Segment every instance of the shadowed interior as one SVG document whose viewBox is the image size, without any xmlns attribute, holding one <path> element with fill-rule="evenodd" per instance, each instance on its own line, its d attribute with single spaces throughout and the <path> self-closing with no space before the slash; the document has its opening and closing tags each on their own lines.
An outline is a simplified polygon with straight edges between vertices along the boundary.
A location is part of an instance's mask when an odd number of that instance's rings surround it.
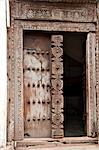
<svg viewBox="0 0 99 150">
<path fill-rule="evenodd" d="M 77 33 L 68 33 L 64 35 L 64 132 L 65 136 L 82 136 L 86 135 L 86 116 L 85 118 L 86 110 L 86 92 L 85 94 L 86 88 L 85 80 L 86 74 L 85 76 L 86 70 L 85 71 L 86 66 L 84 65 L 86 65 L 85 61 L 86 57 L 85 51 L 86 47 L 86 38 L 85 34 Z"/>
</svg>

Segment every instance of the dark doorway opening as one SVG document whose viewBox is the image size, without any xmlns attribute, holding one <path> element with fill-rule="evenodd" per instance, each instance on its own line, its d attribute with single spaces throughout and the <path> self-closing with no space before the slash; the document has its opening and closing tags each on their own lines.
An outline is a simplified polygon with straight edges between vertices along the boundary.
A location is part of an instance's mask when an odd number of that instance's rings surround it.
<svg viewBox="0 0 99 150">
<path fill-rule="evenodd" d="M 86 134 L 86 34 L 82 33 L 66 33 L 64 36 L 64 133 L 65 137 L 85 136 Z"/>
</svg>

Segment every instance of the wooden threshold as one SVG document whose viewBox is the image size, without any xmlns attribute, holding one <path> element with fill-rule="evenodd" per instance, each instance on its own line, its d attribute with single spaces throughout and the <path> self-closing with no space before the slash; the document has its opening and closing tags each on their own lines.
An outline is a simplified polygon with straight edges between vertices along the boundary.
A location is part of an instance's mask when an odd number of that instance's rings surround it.
<svg viewBox="0 0 99 150">
<path fill-rule="evenodd" d="M 86 144 L 84 143 L 89 144 L 97 144 L 98 141 L 97 138 L 85 137 L 66 137 L 64 138 L 59 139 L 45 138 L 36 138 L 32 139 L 34 138 L 28 138 L 27 140 L 27 138 L 21 141 L 15 141 L 15 147 L 22 147 L 26 146 L 24 147 L 33 146 L 37 146 L 35 147 L 40 146 L 50 145 L 49 146 L 61 145 L 63 146 L 67 144 Z"/>
</svg>

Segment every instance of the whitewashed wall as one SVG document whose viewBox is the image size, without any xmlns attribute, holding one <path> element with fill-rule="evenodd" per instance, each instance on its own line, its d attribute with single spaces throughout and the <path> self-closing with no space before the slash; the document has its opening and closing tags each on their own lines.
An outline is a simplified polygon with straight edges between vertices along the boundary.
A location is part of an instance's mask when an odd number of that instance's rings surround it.
<svg viewBox="0 0 99 150">
<path fill-rule="evenodd" d="M 0 148 L 5 146 L 6 144 L 6 137 L 7 131 L 6 133 L 7 121 L 7 35 L 6 20 L 6 0 L 0 0 Z"/>
</svg>

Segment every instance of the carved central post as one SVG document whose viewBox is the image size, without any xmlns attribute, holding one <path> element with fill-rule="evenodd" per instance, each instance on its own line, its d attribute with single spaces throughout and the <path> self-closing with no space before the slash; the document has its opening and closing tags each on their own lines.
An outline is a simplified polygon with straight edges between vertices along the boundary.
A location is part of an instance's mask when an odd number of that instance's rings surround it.
<svg viewBox="0 0 99 150">
<path fill-rule="evenodd" d="M 52 137 L 55 138 L 60 138 L 64 136 L 63 125 L 64 118 L 63 115 L 63 81 L 62 77 L 63 71 L 63 58 L 62 60 L 63 52 L 63 36 L 61 35 L 53 35 L 51 39 L 51 43 L 52 57 L 52 81 L 51 79 L 52 83 Z"/>
</svg>

